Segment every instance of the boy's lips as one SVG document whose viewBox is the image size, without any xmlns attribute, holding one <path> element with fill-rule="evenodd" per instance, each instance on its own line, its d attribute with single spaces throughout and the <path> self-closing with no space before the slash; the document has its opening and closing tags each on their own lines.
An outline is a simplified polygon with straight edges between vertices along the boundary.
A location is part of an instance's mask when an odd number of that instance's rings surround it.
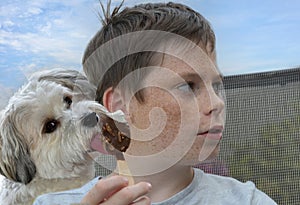
<svg viewBox="0 0 300 205">
<path fill-rule="evenodd" d="M 203 137 L 214 140 L 221 140 L 222 138 L 223 126 L 214 126 L 214 127 L 210 129 L 207 131 L 199 133 L 196 135 Z"/>
</svg>

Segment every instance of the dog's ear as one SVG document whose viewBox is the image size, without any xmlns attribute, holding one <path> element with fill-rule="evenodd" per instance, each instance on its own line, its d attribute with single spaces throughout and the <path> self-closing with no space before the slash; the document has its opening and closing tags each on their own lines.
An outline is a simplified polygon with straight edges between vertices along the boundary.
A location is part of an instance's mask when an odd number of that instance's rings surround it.
<svg viewBox="0 0 300 205">
<path fill-rule="evenodd" d="M 84 96 L 88 97 L 94 100 L 96 93 L 96 87 L 89 83 L 87 79 L 83 74 L 78 71 L 74 70 L 60 69 L 55 69 L 51 70 L 45 71 L 41 73 L 36 77 L 38 81 L 47 81 L 54 82 L 68 88 L 76 93 L 77 92 L 84 94 Z"/>
<path fill-rule="evenodd" d="M 2 112 L 2 116 L 0 116 L 0 150 L 1 148 L 0 157 L 0 173 L 6 177 L 12 180 L 26 184 L 32 180 L 35 175 L 36 171 L 36 167 L 31 158 L 28 146 L 24 138 L 18 131 L 15 126 L 15 124 L 11 116 L 6 116 L 4 117 Z"/>
</svg>

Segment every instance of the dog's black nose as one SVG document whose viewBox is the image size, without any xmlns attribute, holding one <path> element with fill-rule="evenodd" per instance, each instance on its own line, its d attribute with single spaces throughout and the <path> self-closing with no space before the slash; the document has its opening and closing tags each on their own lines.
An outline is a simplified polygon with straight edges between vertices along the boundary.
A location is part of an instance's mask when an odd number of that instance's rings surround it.
<svg viewBox="0 0 300 205">
<path fill-rule="evenodd" d="M 97 125 L 99 119 L 96 113 L 95 112 L 91 112 L 93 113 L 90 113 L 83 118 L 82 124 L 87 127 L 95 127 L 93 126 Z"/>
</svg>

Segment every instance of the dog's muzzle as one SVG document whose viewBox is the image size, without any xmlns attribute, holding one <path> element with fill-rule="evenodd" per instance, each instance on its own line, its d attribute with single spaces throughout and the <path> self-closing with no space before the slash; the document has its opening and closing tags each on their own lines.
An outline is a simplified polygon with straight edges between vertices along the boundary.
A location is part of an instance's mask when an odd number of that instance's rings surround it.
<svg viewBox="0 0 300 205">
<path fill-rule="evenodd" d="M 99 120 L 99 119 L 98 115 L 94 112 L 88 114 L 83 118 L 82 122 L 83 126 L 89 127 L 93 127 L 96 126 Z"/>
</svg>

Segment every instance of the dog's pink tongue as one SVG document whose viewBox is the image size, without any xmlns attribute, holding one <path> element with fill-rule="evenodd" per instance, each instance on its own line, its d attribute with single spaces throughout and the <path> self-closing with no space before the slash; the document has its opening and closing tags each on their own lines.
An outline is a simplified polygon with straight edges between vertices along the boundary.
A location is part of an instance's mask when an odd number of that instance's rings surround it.
<svg viewBox="0 0 300 205">
<path fill-rule="evenodd" d="M 94 136 L 91 142 L 91 148 L 95 151 L 97 151 L 104 154 L 109 154 L 104 148 L 102 143 L 100 139 L 102 137 L 99 135 L 95 135 L 97 136 Z"/>
</svg>

